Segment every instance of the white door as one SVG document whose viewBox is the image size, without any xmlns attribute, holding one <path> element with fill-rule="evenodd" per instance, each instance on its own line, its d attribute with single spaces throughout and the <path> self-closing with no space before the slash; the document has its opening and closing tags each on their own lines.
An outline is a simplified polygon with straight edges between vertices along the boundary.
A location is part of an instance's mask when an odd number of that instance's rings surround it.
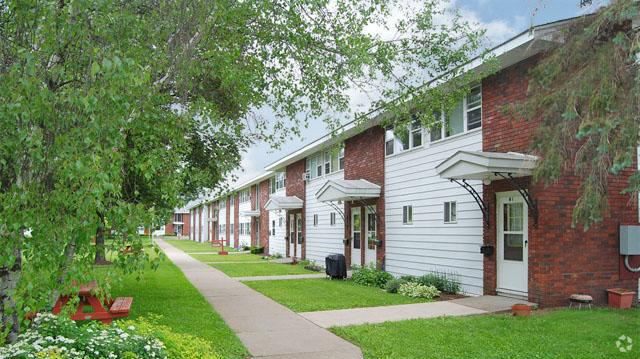
<svg viewBox="0 0 640 359">
<path fill-rule="evenodd" d="M 368 208 L 367 207 L 366 214 L 366 220 L 365 227 L 367 230 L 365 241 L 366 252 L 365 253 L 365 265 L 376 267 L 376 245 L 372 243 L 368 243 L 370 239 L 374 240 L 377 239 L 377 225 L 376 216 L 375 212 Z"/>
<path fill-rule="evenodd" d="M 351 208 L 351 264 L 357 266 L 361 266 L 361 238 L 362 240 L 361 231 L 362 230 L 361 223 L 361 215 L 360 208 Z"/>
<path fill-rule="evenodd" d="M 289 239 L 288 237 L 289 243 L 289 257 L 295 257 L 296 255 L 295 249 L 296 247 L 295 242 L 296 244 L 296 226 L 295 215 L 290 213 L 289 218 Z"/>
<path fill-rule="evenodd" d="M 521 195 L 517 192 L 497 193 L 497 287 L 497 291 L 504 294 L 528 297 L 528 207 Z"/>
<path fill-rule="evenodd" d="M 300 213 L 299 213 L 295 215 L 296 219 L 296 230 L 297 228 L 296 237 L 296 257 L 300 259 L 302 258 L 302 242 L 304 238 L 303 239 L 302 226 L 302 217 Z"/>
</svg>

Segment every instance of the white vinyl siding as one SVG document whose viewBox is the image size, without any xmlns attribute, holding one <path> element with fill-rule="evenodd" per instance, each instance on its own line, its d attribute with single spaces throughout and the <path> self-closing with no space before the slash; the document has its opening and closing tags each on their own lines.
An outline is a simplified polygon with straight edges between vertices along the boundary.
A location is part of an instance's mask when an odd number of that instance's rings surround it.
<svg viewBox="0 0 640 359">
<path fill-rule="evenodd" d="M 286 245 L 285 240 L 286 230 L 286 226 L 279 226 L 279 222 L 285 219 L 286 211 L 282 210 L 283 211 L 269 211 L 269 254 L 272 255 L 277 254 L 286 255 Z"/>
<path fill-rule="evenodd" d="M 331 179 L 335 180 L 344 178 L 342 170 L 328 175 L 322 178 L 318 178 L 308 181 L 306 187 L 306 205 L 305 209 L 306 231 L 305 242 L 306 240 L 306 259 L 314 261 L 318 264 L 324 266 L 325 262 L 325 257 L 330 254 L 340 253 L 344 254 L 344 222 L 341 216 L 336 215 L 336 221 L 335 225 L 331 226 L 331 213 L 335 213 L 334 209 L 326 203 L 321 203 L 316 200 L 315 194 L 326 181 Z M 318 216 L 318 226 L 314 228 L 313 223 L 314 214 Z"/>
<path fill-rule="evenodd" d="M 386 157 L 385 164 L 386 263 L 386 270 L 395 275 L 419 275 L 434 271 L 452 273 L 458 276 L 464 292 L 479 295 L 483 293 L 483 258 L 479 251 L 483 238 L 483 220 L 482 213 L 471 195 L 458 185 L 436 175 L 435 167 L 458 150 L 476 151 L 482 149 L 482 131 L 474 131 L 463 135 L 433 143 L 426 143 L 422 148 Z M 456 201 L 457 223 L 448 225 L 443 222 L 443 202 Z M 412 205 L 413 225 L 403 225 L 403 206 Z M 482 184 L 478 181 L 469 181 L 478 192 L 482 195 Z"/>
<path fill-rule="evenodd" d="M 250 246 L 251 242 L 250 229 L 251 217 L 247 216 L 242 216 L 242 213 L 251 210 L 251 201 L 240 201 L 239 208 L 239 222 L 242 230 L 239 234 L 239 247 L 246 246 Z M 247 193 L 246 197 L 248 198 L 248 190 L 245 192 Z M 246 191 L 240 192 L 242 193 Z"/>
<path fill-rule="evenodd" d="M 218 239 L 220 240 L 224 240 L 226 246 L 226 238 L 227 240 L 226 233 L 226 229 L 227 223 L 226 214 L 227 212 L 226 207 L 220 207 L 219 212 L 219 223 L 221 227 L 220 230 Z M 224 201 L 220 203 L 224 203 L 227 201 Z M 231 242 L 231 245 L 233 245 L 233 242 Z"/>
</svg>

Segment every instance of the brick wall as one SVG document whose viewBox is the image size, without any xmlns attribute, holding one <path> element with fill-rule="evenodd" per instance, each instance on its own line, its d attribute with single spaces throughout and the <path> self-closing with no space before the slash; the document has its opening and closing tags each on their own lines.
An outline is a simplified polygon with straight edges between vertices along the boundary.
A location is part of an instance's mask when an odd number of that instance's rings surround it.
<svg viewBox="0 0 640 359">
<path fill-rule="evenodd" d="M 259 184 L 260 202 L 261 206 L 260 207 L 260 246 L 265 247 L 265 254 L 268 255 L 269 247 L 269 211 L 264 210 L 264 206 L 268 200 L 270 195 L 270 180 L 265 180 Z"/>
<path fill-rule="evenodd" d="M 286 186 L 286 196 L 295 196 L 303 200 L 303 208 L 301 209 L 288 211 L 286 219 L 286 236 L 287 238 L 286 243 L 288 255 L 304 259 L 306 258 L 306 222 L 305 218 L 306 198 L 306 182 L 303 178 L 303 175 L 306 169 L 306 158 L 286 167 L 286 177 L 287 181 Z M 303 240 L 301 244 L 301 253 L 295 253 L 295 245 L 293 251 L 290 247 L 290 240 L 288 237 L 290 233 L 290 229 L 293 224 L 295 229 L 295 224 L 290 223 L 290 214 L 300 214 L 302 222 L 302 234 Z"/>
<path fill-rule="evenodd" d="M 539 211 L 539 223 L 537 228 L 529 211 L 529 265 L 528 276 L 529 300 L 545 306 L 567 305 L 569 295 L 576 293 L 586 293 L 592 295 L 598 304 L 606 303 L 606 288 L 620 287 L 636 288 L 638 275 L 633 275 L 624 268 L 623 259 L 619 254 L 618 232 L 620 224 L 637 224 L 637 202 L 631 200 L 631 196 L 619 194 L 626 185 L 631 169 L 619 177 L 610 177 L 610 210 L 603 222 L 585 232 L 580 224 L 572 229 L 572 212 L 578 196 L 579 178 L 569 169 L 558 182 L 547 186 L 541 183 L 531 183 L 531 178 L 518 179 L 521 185 L 528 187 L 537 203 Z M 531 140 L 538 122 L 514 117 L 503 110 L 505 105 L 525 99 L 528 84 L 526 73 L 537 62 L 535 58 L 515 65 L 483 81 L 483 151 L 531 153 Z M 491 217 L 490 226 L 484 233 L 484 243 L 496 246 L 496 192 L 515 190 L 507 181 L 494 181 L 490 186 L 484 186 L 484 201 L 490 205 Z M 495 294 L 497 269 L 495 254 L 484 259 L 484 287 L 487 294 Z"/>
<path fill-rule="evenodd" d="M 182 234 L 183 236 L 187 236 L 190 232 L 190 214 L 188 213 L 183 213 L 183 230 Z"/>
<path fill-rule="evenodd" d="M 370 200 L 364 203 L 375 207 L 377 214 L 377 239 L 382 240 L 382 245 L 376 247 L 377 267 L 384 267 L 385 245 L 385 216 L 384 193 L 384 129 L 377 126 L 369 129 L 345 141 L 345 166 L 344 175 L 346 180 L 352 180 L 363 179 L 381 186 L 381 194 L 378 199 Z M 357 260 L 351 258 L 351 245 L 345 245 L 345 255 L 347 259 L 348 265 L 364 263 L 365 249 L 367 245 L 365 236 L 362 234 L 361 253 L 361 258 Z M 349 238 L 351 234 L 351 207 L 361 206 L 360 202 L 354 203 L 345 203 L 345 238 Z M 364 208 L 361 208 L 361 218 L 365 218 Z M 362 220 L 362 233 L 367 233 Z"/>
</svg>

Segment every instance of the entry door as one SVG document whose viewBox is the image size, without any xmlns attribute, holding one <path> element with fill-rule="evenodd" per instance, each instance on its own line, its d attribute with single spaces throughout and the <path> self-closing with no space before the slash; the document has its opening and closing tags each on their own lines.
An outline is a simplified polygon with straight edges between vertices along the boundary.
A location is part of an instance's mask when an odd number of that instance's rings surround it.
<svg viewBox="0 0 640 359">
<path fill-rule="evenodd" d="M 365 265 L 370 266 L 368 265 L 376 266 L 376 245 L 372 243 L 368 243 L 370 239 L 374 240 L 377 239 L 377 225 L 376 216 L 375 212 L 368 208 L 367 207 L 366 214 L 366 220 L 365 227 L 367 231 L 365 239 L 365 245 L 366 249 L 365 256 Z"/>
<path fill-rule="evenodd" d="M 295 251 L 296 245 L 296 238 L 295 215 L 290 213 L 289 218 L 289 256 L 291 257 L 295 257 L 296 255 Z"/>
<path fill-rule="evenodd" d="M 528 293 L 528 207 L 521 195 L 517 192 L 497 193 L 497 258 L 497 291 L 502 293 L 527 297 Z"/>
<path fill-rule="evenodd" d="M 302 242 L 304 238 L 303 239 L 302 226 L 302 217 L 300 213 L 299 213 L 295 215 L 296 221 L 296 227 L 297 231 L 296 236 L 296 257 L 298 258 L 302 258 Z"/>
<path fill-rule="evenodd" d="M 351 239 L 351 264 L 359 266 L 361 265 L 361 241 L 362 237 L 361 232 L 362 229 L 361 224 L 361 214 L 359 206 L 358 208 L 351 208 Z"/>
</svg>

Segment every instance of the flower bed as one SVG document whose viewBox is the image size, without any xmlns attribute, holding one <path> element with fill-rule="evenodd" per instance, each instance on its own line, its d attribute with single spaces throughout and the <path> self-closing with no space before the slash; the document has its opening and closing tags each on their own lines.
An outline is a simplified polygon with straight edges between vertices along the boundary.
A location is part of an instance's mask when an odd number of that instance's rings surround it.
<svg viewBox="0 0 640 359">
<path fill-rule="evenodd" d="M 109 359 L 218 359 L 217 354 L 211 350 L 210 346 L 207 342 L 192 336 L 173 333 L 166 327 L 156 325 L 148 321 L 142 320 L 137 322 L 125 321 L 106 326 L 96 322 L 78 325 L 72 320 L 62 316 L 55 316 L 51 314 L 39 314 L 34 320 L 31 327 L 19 336 L 16 342 L 7 346 L 0 348 L 0 358 L 26 359 L 31 358 L 69 359 L 74 358 Z M 199 348 L 196 350 L 185 350 L 189 348 Z"/>
</svg>

